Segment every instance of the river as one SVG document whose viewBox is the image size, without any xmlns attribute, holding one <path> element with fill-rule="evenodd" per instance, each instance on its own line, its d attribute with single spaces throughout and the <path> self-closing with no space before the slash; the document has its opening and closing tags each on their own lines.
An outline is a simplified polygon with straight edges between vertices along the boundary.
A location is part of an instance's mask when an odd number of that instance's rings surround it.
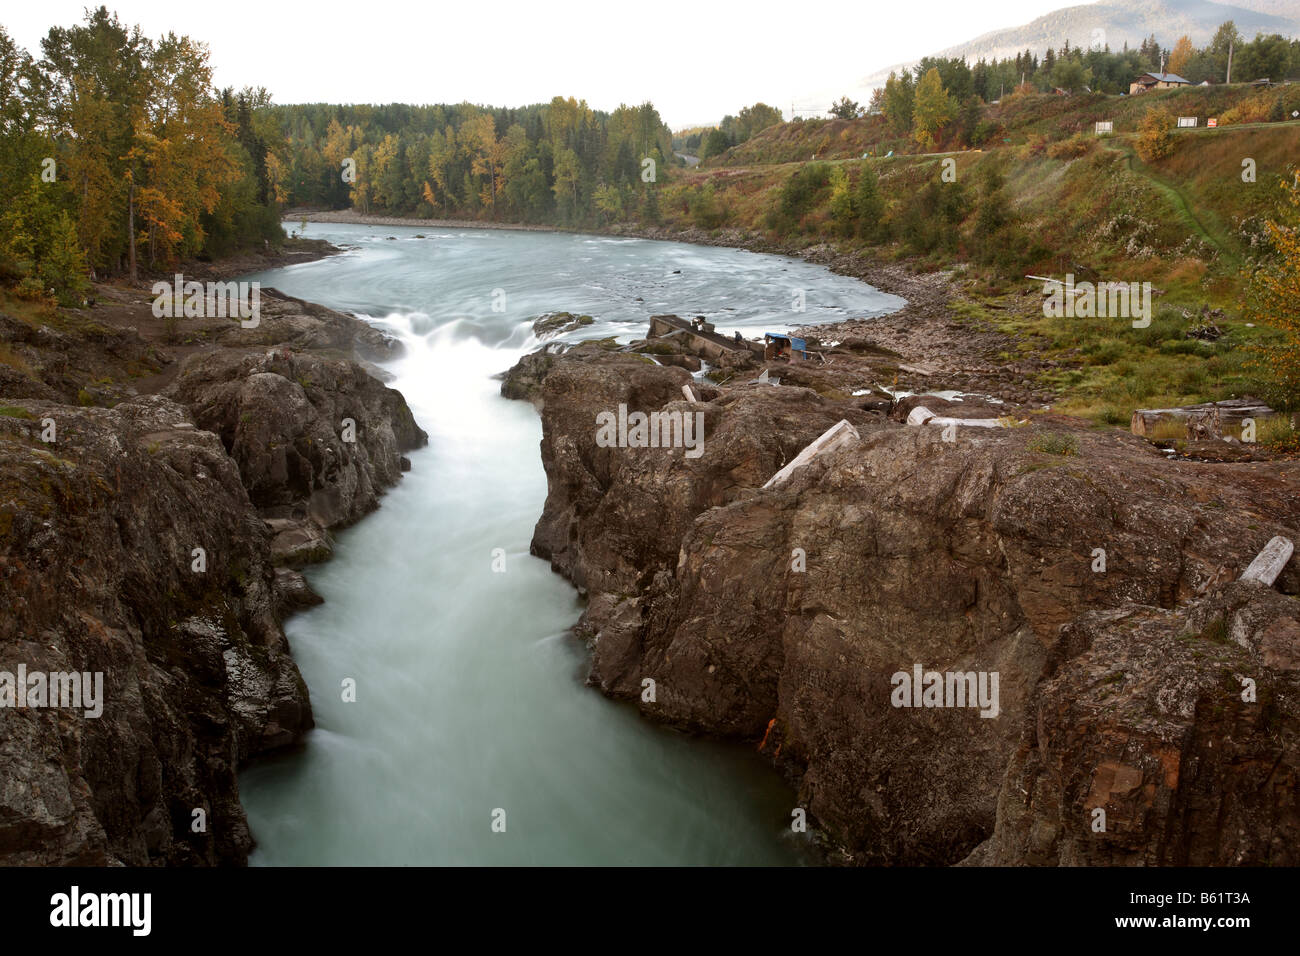
<svg viewBox="0 0 1300 956">
<path fill-rule="evenodd" d="M 306 572 L 326 603 L 291 618 L 285 629 L 311 694 L 317 725 L 300 749 L 252 764 L 240 777 L 241 794 L 257 844 L 253 865 L 375 865 L 794 864 L 808 860 L 807 836 L 790 832 L 794 795 L 750 748 L 686 736 L 656 726 L 583 684 L 587 651 L 567 632 L 581 611 L 574 589 L 527 549 L 546 494 L 539 416 L 529 404 L 501 399 L 496 375 L 536 346 L 530 320 L 546 311 L 565 310 L 598 318 L 574 337 L 643 337 L 649 314 L 706 315 L 725 335 L 742 328 L 747 335 L 894 311 L 903 301 L 801 260 L 671 242 L 524 231 L 310 224 L 306 234 L 347 247 L 346 254 L 245 277 L 299 297 L 358 314 L 405 342 L 406 354 L 388 367 L 430 440 L 376 513 L 338 535 L 334 560 Z M 504 551 L 504 571 L 494 570 L 494 548 Z M 355 700 L 344 700 L 344 681 L 355 681 Z M 800 292 L 807 312 L 791 312 Z"/>
</svg>

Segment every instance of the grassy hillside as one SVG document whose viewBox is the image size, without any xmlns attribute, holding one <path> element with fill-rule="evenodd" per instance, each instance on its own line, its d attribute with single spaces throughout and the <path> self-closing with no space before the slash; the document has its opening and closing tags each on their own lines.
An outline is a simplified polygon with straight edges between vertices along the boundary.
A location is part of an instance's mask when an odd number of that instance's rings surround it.
<svg viewBox="0 0 1300 956">
<path fill-rule="evenodd" d="M 1275 329 L 1249 326 L 1239 315 L 1250 266 L 1265 246 L 1262 221 L 1275 213 L 1288 166 L 1300 159 L 1300 123 L 1178 132 L 1170 155 L 1147 164 L 1135 155 L 1135 136 L 1025 136 L 1022 145 L 954 154 L 727 166 L 679 172 L 663 188 L 660 216 L 669 227 L 762 235 L 790 247 L 828 242 L 867 257 L 906 260 L 920 269 L 956 268 L 966 279 L 954 313 L 1016 334 L 1021 349 L 1060 360 L 1062 368 L 1044 374 L 1061 396 L 1057 407 L 1108 424 L 1126 424 L 1133 409 L 1221 399 L 1266 388 L 1248 366 L 1250 345 L 1278 338 Z M 1117 319 L 1046 318 L 1041 311 L 1041 284 L 1024 280 L 1027 274 L 1063 277 L 1067 272 L 1092 281 L 1151 282 L 1156 290 L 1153 322 L 1144 330 Z M 880 207 L 870 223 L 847 211 L 843 196 L 857 197 L 864 178 L 875 174 Z M 1222 309 L 1222 337 L 1212 342 L 1186 337 L 1205 309 Z M 844 143 L 872 121 L 819 123 Z M 813 124 L 787 124 L 761 135 L 768 145 L 791 141 L 791 128 Z M 1244 158 L 1255 160 L 1256 182 L 1242 181 Z M 956 182 L 943 182 L 944 161 L 954 164 Z M 1178 96 L 1181 106 L 1202 94 Z"/>
<path fill-rule="evenodd" d="M 1143 163 L 1134 155 L 1132 135 L 1036 139 L 1017 147 L 939 155 L 903 155 L 865 160 L 833 159 L 823 163 L 791 162 L 680 171 L 664 188 L 659 210 L 666 225 L 770 230 L 785 187 L 797 173 L 810 167 L 843 170 L 854 189 L 868 167 L 879 178 L 887 237 L 879 245 L 902 254 L 926 254 L 925 244 L 910 241 L 905 231 L 907 216 L 926 188 L 939 183 L 946 159 L 955 162 L 954 192 L 961 194 L 962 212 L 954 221 L 958 251 L 971 249 L 964 239 L 979 215 L 987 176 L 998 175 L 1003 179 L 1002 192 L 1024 234 L 1039 248 L 1036 254 L 1006 264 L 1012 268 L 1051 268 L 1068 260 L 1085 261 L 1093 268 L 1118 268 L 1145 278 L 1178 272 L 1177 262 L 1187 260 L 1184 270 L 1210 276 L 1221 259 L 1234 269 L 1259 240 L 1259 219 L 1276 207 L 1278 185 L 1290 163 L 1300 160 L 1300 123 L 1176 132 L 1172 154 L 1154 163 Z M 779 237 L 788 241 L 836 238 L 829 181 L 815 188 Z M 1243 159 L 1255 160 L 1256 182 L 1242 182 Z M 835 120 L 821 125 L 842 134 L 863 126 Z"/>
<path fill-rule="evenodd" d="M 1153 107 L 1163 108 L 1176 116 L 1198 116 L 1202 128 L 1209 117 L 1218 118 L 1222 126 L 1255 122 L 1276 122 L 1289 118 L 1292 111 L 1300 109 L 1300 83 L 1262 89 L 1236 84 L 1155 91 L 1135 96 L 1020 94 L 1005 96 L 998 104 L 981 107 L 964 128 L 959 120 L 948 129 L 947 148 L 970 146 L 984 149 L 1057 141 L 1081 134 L 1092 135 L 1097 121 L 1113 120 L 1115 133 L 1134 133 L 1146 112 Z M 758 133 L 748 141 L 707 162 L 712 166 L 747 166 L 819 159 L 861 158 L 864 154 L 915 153 L 918 147 L 910 138 L 891 131 L 882 115 L 851 120 L 803 120 L 781 124 Z"/>
</svg>

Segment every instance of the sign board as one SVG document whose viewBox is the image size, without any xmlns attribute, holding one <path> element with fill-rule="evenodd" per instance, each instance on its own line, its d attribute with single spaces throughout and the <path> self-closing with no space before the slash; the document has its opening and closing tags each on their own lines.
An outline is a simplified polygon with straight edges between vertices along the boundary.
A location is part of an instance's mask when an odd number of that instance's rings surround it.
<svg viewBox="0 0 1300 956">
<path fill-rule="evenodd" d="M 1177 128 L 1194 128 L 1198 126 L 1198 117 L 1193 116 L 1189 117 L 1185 117 L 1179 116 L 1177 122 Z"/>
<path fill-rule="evenodd" d="M 1212 128 L 1217 128 L 1217 118 L 1208 118 L 1207 121 L 1207 127 Z"/>
<path fill-rule="evenodd" d="M 1097 121 L 1095 125 L 1095 135 L 1101 135 L 1113 133 L 1113 121 Z"/>
</svg>

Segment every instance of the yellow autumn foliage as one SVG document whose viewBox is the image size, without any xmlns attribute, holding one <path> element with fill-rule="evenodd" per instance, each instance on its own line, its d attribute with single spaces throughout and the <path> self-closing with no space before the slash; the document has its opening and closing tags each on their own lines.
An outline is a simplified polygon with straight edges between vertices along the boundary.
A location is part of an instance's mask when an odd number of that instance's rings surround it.
<svg viewBox="0 0 1300 956">
<path fill-rule="evenodd" d="M 1264 381 L 1272 399 L 1290 410 L 1300 406 L 1300 170 L 1293 166 L 1281 185 L 1284 195 L 1276 218 L 1266 223 L 1267 233 L 1276 254 L 1270 261 L 1257 269 L 1252 278 L 1246 313 L 1256 321 L 1280 329 L 1283 335 L 1281 342 L 1255 347 L 1256 356 L 1251 365 Z"/>
</svg>

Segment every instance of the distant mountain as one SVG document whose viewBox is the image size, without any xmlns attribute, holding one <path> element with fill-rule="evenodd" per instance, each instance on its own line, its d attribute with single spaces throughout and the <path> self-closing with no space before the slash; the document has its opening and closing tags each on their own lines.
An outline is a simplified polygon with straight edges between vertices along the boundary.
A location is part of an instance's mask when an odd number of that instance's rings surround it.
<svg viewBox="0 0 1300 956">
<path fill-rule="evenodd" d="M 1239 0 L 1237 6 L 1254 12 L 1270 14 L 1282 17 L 1296 17 L 1297 0 Z"/>
<path fill-rule="evenodd" d="M 1060 48 L 1068 38 L 1071 46 L 1089 47 L 1098 36 L 1113 50 L 1137 46 L 1152 33 L 1163 46 L 1170 48 L 1185 33 L 1197 47 L 1206 44 L 1223 21 L 1233 20 L 1242 35 L 1251 39 L 1258 32 L 1300 36 L 1300 0 L 1239 0 L 1233 5 L 1202 0 L 1103 0 L 1097 3 L 1061 8 L 1021 26 L 994 30 L 965 43 L 935 52 L 935 56 L 964 57 L 972 64 L 980 58 L 1007 58 L 1029 49 L 1040 55 L 1048 48 Z M 911 63 L 898 63 L 878 71 L 859 81 L 864 100 L 872 88 L 882 85 L 891 70 L 909 68 Z"/>
</svg>

